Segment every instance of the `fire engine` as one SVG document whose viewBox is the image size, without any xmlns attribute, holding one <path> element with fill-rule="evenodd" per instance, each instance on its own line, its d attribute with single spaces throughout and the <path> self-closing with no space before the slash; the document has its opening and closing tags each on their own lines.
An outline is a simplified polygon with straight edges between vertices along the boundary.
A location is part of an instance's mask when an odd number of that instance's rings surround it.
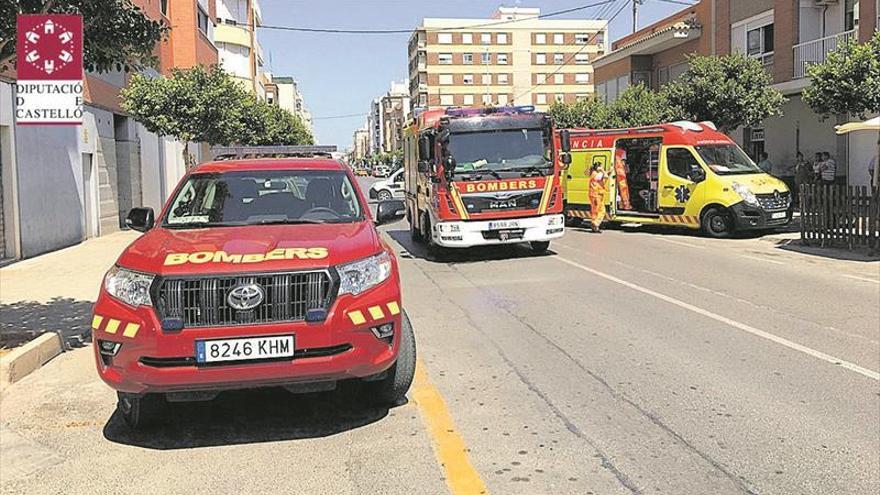
<svg viewBox="0 0 880 495">
<path fill-rule="evenodd" d="M 362 379 L 366 398 L 391 404 L 402 399 L 413 379 L 416 353 L 412 328 L 403 308 L 397 262 L 393 251 L 378 234 L 365 200 L 349 168 L 333 159 L 312 157 L 216 161 L 197 166 L 183 178 L 157 217 L 151 208 L 135 208 L 127 215 L 127 226 L 144 233 L 124 250 L 103 280 L 92 321 L 95 360 L 100 377 L 118 392 L 118 410 L 129 425 L 137 429 L 156 417 L 166 401 L 210 400 L 223 390 L 279 385 L 293 392 L 332 390 L 340 379 Z M 403 202 L 399 200 L 378 205 L 377 223 L 403 218 Z"/>
<path fill-rule="evenodd" d="M 408 127 L 404 147 L 406 214 L 413 240 L 424 242 L 430 250 L 498 244 L 528 242 L 535 252 L 547 251 L 551 240 L 564 234 L 563 195 L 560 172 L 569 163 L 567 130 L 554 142 L 554 130 L 550 115 L 534 111 L 532 106 L 514 107 L 456 108 L 428 110 L 418 114 Z"/>
</svg>

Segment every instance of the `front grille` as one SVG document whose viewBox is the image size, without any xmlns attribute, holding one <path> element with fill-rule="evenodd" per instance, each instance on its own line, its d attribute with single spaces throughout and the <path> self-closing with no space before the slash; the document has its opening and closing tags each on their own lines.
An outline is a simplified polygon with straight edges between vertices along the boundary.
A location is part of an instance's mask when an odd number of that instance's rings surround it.
<svg viewBox="0 0 880 495">
<path fill-rule="evenodd" d="M 773 192 L 775 193 L 763 194 L 757 194 L 756 196 L 761 207 L 766 210 L 774 210 L 787 209 L 790 205 L 790 192 Z"/>
<path fill-rule="evenodd" d="M 475 213 L 516 210 L 521 209 L 537 209 L 541 201 L 543 190 L 520 193 L 475 194 L 462 196 L 462 200 L 468 213 Z"/>
<path fill-rule="evenodd" d="M 327 310 L 332 300 L 332 280 L 326 271 L 268 274 L 251 274 L 189 278 L 169 278 L 161 280 L 156 297 L 156 307 L 160 320 L 167 318 L 178 318 L 182 320 L 184 328 L 274 323 L 305 320 L 307 311 L 317 309 Z M 263 301 L 252 310 L 237 310 L 230 306 L 227 300 L 230 290 L 241 284 L 259 284 L 264 292 Z"/>
<path fill-rule="evenodd" d="M 281 361 L 291 361 L 289 357 L 258 360 L 242 361 L 231 361 L 199 364 L 194 356 L 166 357 L 153 357 L 143 356 L 139 361 L 146 366 L 161 368 L 192 366 L 218 366 L 239 364 L 243 363 L 258 364 Z M 295 349 L 293 360 L 320 357 L 325 357 L 334 356 L 349 351 L 354 347 L 347 343 L 334 346 L 317 348 L 303 349 Z"/>
</svg>

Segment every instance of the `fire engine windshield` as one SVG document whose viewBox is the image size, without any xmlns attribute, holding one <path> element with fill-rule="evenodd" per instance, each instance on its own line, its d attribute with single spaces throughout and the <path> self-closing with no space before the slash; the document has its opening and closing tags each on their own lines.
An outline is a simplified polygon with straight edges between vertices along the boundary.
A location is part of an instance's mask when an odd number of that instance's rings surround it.
<svg viewBox="0 0 880 495">
<path fill-rule="evenodd" d="M 354 188 L 346 174 L 340 171 L 251 171 L 192 175 L 179 190 L 166 216 L 164 224 L 165 228 L 195 228 L 219 226 L 313 223 L 344 223 L 362 220 L 362 208 Z"/>
<path fill-rule="evenodd" d="M 454 173 L 469 173 L 484 170 L 493 172 L 510 171 L 548 167 L 552 165 L 550 158 L 550 146 L 545 134 L 541 129 L 516 129 L 507 130 L 454 133 L 450 135 L 447 147 L 456 164 Z"/>
<path fill-rule="evenodd" d="M 709 167 L 717 174 L 722 175 L 730 175 L 760 173 L 762 172 L 757 166 L 738 146 L 730 144 L 718 145 L 697 146 L 696 150 Z"/>
</svg>

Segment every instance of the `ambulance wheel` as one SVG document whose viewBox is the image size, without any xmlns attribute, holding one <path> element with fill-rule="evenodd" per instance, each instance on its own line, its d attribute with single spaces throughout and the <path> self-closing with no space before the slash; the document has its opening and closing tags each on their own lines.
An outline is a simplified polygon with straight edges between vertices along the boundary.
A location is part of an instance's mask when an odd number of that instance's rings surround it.
<svg viewBox="0 0 880 495">
<path fill-rule="evenodd" d="M 583 224 L 583 219 L 582 219 L 578 217 L 570 216 L 566 216 L 565 219 L 565 225 L 568 227 L 581 227 Z"/>
<path fill-rule="evenodd" d="M 412 327 L 407 315 L 403 311 L 402 316 L 402 326 L 400 332 L 400 345 L 396 362 L 386 373 L 385 377 L 378 381 L 364 382 L 363 392 L 365 399 L 376 405 L 389 406 L 401 404 L 404 400 L 405 396 L 411 385 L 414 377 L 416 360 L 416 344 Z"/>
<path fill-rule="evenodd" d="M 530 244 L 531 249 L 534 253 L 539 254 L 545 253 L 549 249 L 550 241 L 531 241 Z"/>
<path fill-rule="evenodd" d="M 162 396 L 158 394 L 137 395 L 121 392 L 117 392 L 118 398 L 117 409 L 121 414 L 124 421 L 131 429 L 142 429 L 152 424 L 156 419 L 160 412 L 163 400 Z"/>
<path fill-rule="evenodd" d="M 725 209 L 718 207 L 713 207 L 706 210 L 703 214 L 701 220 L 701 227 L 705 235 L 715 238 L 724 238 L 729 236 L 733 229 L 733 225 L 731 217 Z"/>
<path fill-rule="evenodd" d="M 384 201 L 391 200 L 392 198 L 392 194 L 390 191 L 383 189 L 378 192 L 378 200 L 380 201 Z"/>
</svg>

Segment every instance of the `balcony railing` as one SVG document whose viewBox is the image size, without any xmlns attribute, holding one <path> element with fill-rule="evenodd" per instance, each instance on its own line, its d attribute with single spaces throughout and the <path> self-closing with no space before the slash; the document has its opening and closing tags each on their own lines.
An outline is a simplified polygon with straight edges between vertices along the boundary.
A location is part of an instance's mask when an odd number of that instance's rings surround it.
<svg viewBox="0 0 880 495">
<path fill-rule="evenodd" d="M 828 53 L 852 39 L 856 36 L 856 30 L 850 30 L 833 35 L 799 44 L 793 47 L 794 53 L 794 78 L 797 79 L 805 77 L 809 65 L 824 62 Z"/>
</svg>

